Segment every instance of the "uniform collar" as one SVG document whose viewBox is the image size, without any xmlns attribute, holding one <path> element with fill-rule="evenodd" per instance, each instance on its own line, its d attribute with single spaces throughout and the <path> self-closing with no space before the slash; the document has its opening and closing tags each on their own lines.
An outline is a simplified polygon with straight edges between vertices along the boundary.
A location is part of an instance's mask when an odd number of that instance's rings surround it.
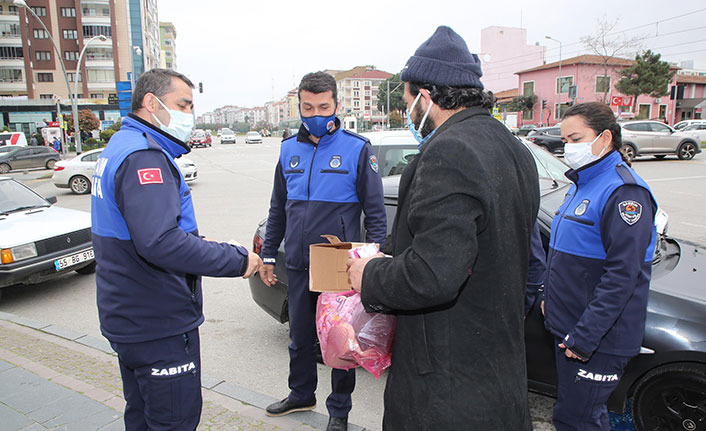
<svg viewBox="0 0 706 431">
<path fill-rule="evenodd" d="M 341 129 L 341 122 L 337 116 L 334 121 L 335 121 L 335 129 L 321 137 L 318 144 L 316 144 L 310 139 L 308 130 L 305 128 L 303 124 L 301 125 L 297 135 L 297 141 L 310 144 L 314 146 L 324 146 L 333 141 Z"/>
<path fill-rule="evenodd" d="M 174 158 L 190 152 L 189 147 L 175 138 L 135 115 L 130 112 L 123 120 L 121 128 L 131 129 L 148 135 L 154 139 L 162 148 Z"/>
<path fill-rule="evenodd" d="M 608 170 L 622 163 L 622 158 L 619 152 L 615 150 L 610 150 L 606 155 L 599 159 L 578 169 L 571 169 L 566 172 L 565 176 L 577 185 L 584 184 Z"/>
</svg>

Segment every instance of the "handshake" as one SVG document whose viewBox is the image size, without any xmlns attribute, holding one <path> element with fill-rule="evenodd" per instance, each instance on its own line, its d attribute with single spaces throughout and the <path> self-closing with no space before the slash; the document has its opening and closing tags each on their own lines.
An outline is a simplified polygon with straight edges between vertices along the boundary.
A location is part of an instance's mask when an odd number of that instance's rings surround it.
<svg viewBox="0 0 706 431">
<path fill-rule="evenodd" d="M 263 264 L 261 259 L 259 255 L 250 250 L 246 247 L 236 241 L 231 239 L 227 243 L 248 249 L 248 261 L 247 268 L 245 272 L 241 277 L 245 279 L 249 278 L 257 272 L 259 271 Z"/>
</svg>

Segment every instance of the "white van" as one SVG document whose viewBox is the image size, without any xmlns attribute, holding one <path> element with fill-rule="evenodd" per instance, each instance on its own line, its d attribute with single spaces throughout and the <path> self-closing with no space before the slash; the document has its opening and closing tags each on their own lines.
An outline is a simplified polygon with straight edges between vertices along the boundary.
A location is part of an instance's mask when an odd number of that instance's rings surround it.
<svg viewBox="0 0 706 431">
<path fill-rule="evenodd" d="M 26 147 L 28 145 L 25 134 L 21 132 L 0 132 L 0 147 L 5 146 L 22 146 Z"/>
</svg>

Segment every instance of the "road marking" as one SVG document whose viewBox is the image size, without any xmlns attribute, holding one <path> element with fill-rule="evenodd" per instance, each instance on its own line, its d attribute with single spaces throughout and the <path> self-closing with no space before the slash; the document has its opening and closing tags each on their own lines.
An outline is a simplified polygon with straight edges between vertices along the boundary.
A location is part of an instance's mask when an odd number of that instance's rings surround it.
<svg viewBox="0 0 706 431">
<path fill-rule="evenodd" d="M 705 225 L 701 225 L 687 222 L 680 222 L 680 224 L 696 227 L 702 228 L 706 229 L 706 227 Z"/>
<path fill-rule="evenodd" d="M 702 176 L 679 177 L 668 178 L 648 179 L 644 180 L 648 182 L 648 183 L 652 182 L 667 181 L 678 180 L 697 179 L 701 179 L 706 178 L 706 175 Z"/>
</svg>

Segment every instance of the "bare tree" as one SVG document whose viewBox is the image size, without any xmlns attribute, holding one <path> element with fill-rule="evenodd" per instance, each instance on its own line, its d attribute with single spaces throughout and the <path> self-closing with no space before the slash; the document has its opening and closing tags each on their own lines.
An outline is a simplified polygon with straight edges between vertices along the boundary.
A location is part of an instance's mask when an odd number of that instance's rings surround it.
<svg viewBox="0 0 706 431">
<path fill-rule="evenodd" d="M 626 56 L 631 57 L 640 49 L 642 41 L 645 37 L 641 36 L 628 37 L 623 33 L 616 30 L 619 23 L 619 18 L 614 21 L 609 21 L 606 15 L 597 20 L 597 30 L 593 35 L 580 37 L 580 39 L 585 48 L 602 59 L 603 71 L 603 77 L 609 76 L 609 65 L 612 59 Z M 602 102 L 607 103 L 608 97 L 612 84 L 612 80 L 608 80 L 609 84 L 603 86 Z"/>
</svg>

